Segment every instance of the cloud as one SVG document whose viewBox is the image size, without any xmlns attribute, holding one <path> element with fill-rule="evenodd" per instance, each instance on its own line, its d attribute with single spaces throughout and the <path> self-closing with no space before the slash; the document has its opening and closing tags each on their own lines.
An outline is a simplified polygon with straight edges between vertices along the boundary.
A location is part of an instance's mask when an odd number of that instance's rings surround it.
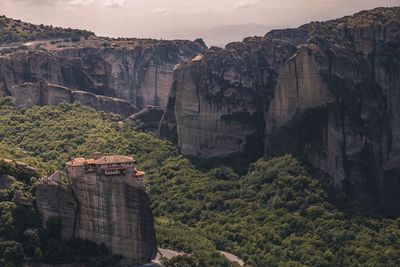
<svg viewBox="0 0 400 267">
<path fill-rule="evenodd" d="M 96 3 L 103 2 L 102 6 L 107 7 L 117 7 L 124 6 L 127 2 L 127 0 L 5 0 L 11 2 L 29 3 L 43 5 L 56 5 L 63 6 L 61 5 L 68 6 L 87 6 Z"/>
<path fill-rule="evenodd" d="M 154 9 L 150 11 L 150 13 L 157 14 L 165 14 L 169 12 L 169 10 L 165 8 L 156 8 L 158 9 Z"/>
<path fill-rule="evenodd" d="M 12 0 L 14 1 L 8 0 L 9 2 L 13 2 L 28 3 L 40 5 L 60 5 L 79 6 L 86 6 L 94 3 L 97 0 Z"/>
<path fill-rule="evenodd" d="M 58 2 L 63 2 L 69 5 L 73 5 L 84 6 L 89 5 L 95 2 L 95 0 L 62 0 Z"/>
<path fill-rule="evenodd" d="M 236 9 L 242 9 L 251 7 L 255 6 L 259 4 L 259 0 L 242 0 L 238 2 L 234 7 Z"/>
<path fill-rule="evenodd" d="M 158 8 L 152 9 L 146 12 L 147 13 L 149 14 L 162 15 L 179 16 L 184 15 L 184 16 L 191 15 L 211 15 L 227 13 L 228 11 L 225 7 L 225 9 L 221 8 L 221 9 L 210 7 L 204 7 L 190 9 L 182 7 L 181 7 L 173 9 L 171 8 Z"/>
<path fill-rule="evenodd" d="M 108 7 L 120 7 L 126 5 L 127 1 L 128 0 L 105 0 L 103 6 Z"/>
</svg>

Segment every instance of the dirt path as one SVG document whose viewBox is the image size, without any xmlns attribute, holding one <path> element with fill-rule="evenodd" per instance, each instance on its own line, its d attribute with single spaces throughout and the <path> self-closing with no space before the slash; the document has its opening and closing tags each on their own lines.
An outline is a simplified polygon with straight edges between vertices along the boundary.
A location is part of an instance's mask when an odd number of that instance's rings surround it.
<svg viewBox="0 0 400 267">
<path fill-rule="evenodd" d="M 244 266 L 244 261 L 242 259 L 235 255 L 224 251 L 219 251 L 222 255 L 226 257 L 229 261 L 233 262 L 237 262 L 240 266 Z"/>
<path fill-rule="evenodd" d="M 176 256 L 183 255 L 186 253 L 176 251 L 169 249 L 165 249 L 159 248 L 156 259 L 152 261 L 153 263 L 160 264 L 161 258 L 163 257 L 167 259 L 170 259 Z M 220 253 L 227 259 L 232 262 L 237 262 L 240 266 L 244 266 L 244 261 L 235 255 L 232 254 L 228 252 L 222 251 L 217 251 Z"/>
<path fill-rule="evenodd" d="M 165 249 L 159 248 L 158 251 L 156 258 L 153 262 L 154 263 L 160 264 L 161 258 L 163 257 L 167 259 L 170 259 L 176 256 L 182 255 L 186 254 L 185 253 L 172 250 L 168 249 Z"/>
</svg>

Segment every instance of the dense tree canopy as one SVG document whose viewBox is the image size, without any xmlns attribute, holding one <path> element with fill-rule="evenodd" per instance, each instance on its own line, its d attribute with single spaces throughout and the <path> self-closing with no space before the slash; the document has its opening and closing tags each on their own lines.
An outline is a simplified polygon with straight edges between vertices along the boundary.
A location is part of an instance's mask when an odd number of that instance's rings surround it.
<svg viewBox="0 0 400 267">
<path fill-rule="evenodd" d="M 121 122 L 118 116 L 103 113 L 78 105 L 61 104 L 55 107 L 34 107 L 27 110 L 17 110 L 3 101 L 0 107 L 0 151 L 3 157 L 24 161 L 38 168 L 41 174 L 48 174 L 61 167 L 65 161 L 75 156 L 86 156 L 95 151 L 133 155 L 137 158 L 141 168 L 147 172 L 147 184 L 156 220 L 157 237 L 160 246 L 186 252 L 188 256 L 176 258 L 168 262 L 166 266 L 232 266 L 216 250 L 228 251 L 242 257 L 248 266 L 398 266 L 400 262 L 400 219 L 387 219 L 355 214 L 338 209 L 329 199 L 330 192 L 306 171 L 298 160 L 289 155 L 268 160 L 261 159 L 253 164 L 246 175 L 239 176 L 231 168 L 223 166 L 208 170 L 199 170 L 187 159 L 179 155 L 173 145 L 167 141 L 157 138 L 154 134 L 141 132 L 136 126 Z M 52 222 L 52 231 L 43 232 L 40 228 L 35 207 L 29 203 L 22 205 L 14 200 L 15 193 L 22 190 L 25 195 L 34 195 L 34 178 L 18 173 L 13 168 L 2 164 L 0 174 L 9 174 L 18 178 L 11 188 L 0 190 L 0 265 L 11 264 L 18 266 L 22 258 L 29 259 L 72 259 L 86 261 L 94 265 L 106 262 L 112 266 L 118 259 L 107 255 L 106 247 L 82 240 L 62 241 L 57 234 L 57 220 Z"/>
</svg>

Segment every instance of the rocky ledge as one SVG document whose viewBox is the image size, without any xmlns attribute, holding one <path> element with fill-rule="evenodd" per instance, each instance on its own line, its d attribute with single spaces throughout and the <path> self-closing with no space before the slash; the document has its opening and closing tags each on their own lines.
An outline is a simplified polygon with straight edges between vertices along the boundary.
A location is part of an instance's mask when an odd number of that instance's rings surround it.
<svg viewBox="0 0 400 267">
<path fill-rule="evenodd" d="M 120 99 L 98 95 L 92 93 L 81 91 L 75 91 L 65 87 L 48 83 L 49 82 L 41 82 L 37 84 L 25 83 L 12 86 L 10 91 L 13 103 L 16 107 L 27 108 L 37 105 L 56 105 L 62 102 L 71 103 L 77 102 L 91 107 L 97 110 L 119 114 L 126 117 L 136 112 L 137 108 L 127 101 Z"/>
</svg>

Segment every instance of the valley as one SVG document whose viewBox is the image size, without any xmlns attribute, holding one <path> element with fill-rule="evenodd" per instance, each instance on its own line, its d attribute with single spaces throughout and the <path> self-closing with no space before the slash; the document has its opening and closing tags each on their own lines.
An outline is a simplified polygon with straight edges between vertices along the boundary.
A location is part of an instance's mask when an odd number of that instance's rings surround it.
<svg viewBox="0 0 400 267">
<path fill-rule="evenodd" d="M 379 8 L 324 22 L 312 22 L 293 29 L 274 30 L 261 37 L 249 37 L 240 42 L 229 43 L 225 48 L 207 47 L 202 40 L 165 40 L 98 37 L 92 32 L 30 24 L 2 16 L 0 23 L 0 266 L 24 266 L 28 264 L 68 264 L 75 266 L 137 266 L 151 262 L 160 247 L 169 257 L 157 257 L 161 266 L 397 266 L 400 262 L 399 133 L 400 7 Z M 121 169 L 121 161 L 114 161 L 121 175 L 94 172 L 94 162 L 100 158 L 95 155 L 104 155 L 104 159 L 127 159 L 135 168 Z M 141 181 L 133 181 L 126 171 L 137 172 L 136 163 Z M 83 168 L 77 175 L 68 166 Z"/>
<path fill-rule="evenodd" d="M 156 222 L 156 232 L 159 246 L 189 253 L 200 266 L 227 266 L 231 264 L 222 258 L 217 250 L 229 251 L 241 257 L 248 266 L 278 265 L 290 260 L 311 266 L 322 264 L 335 266 L 355 262 L 362 264 L 369 262 L 395 264 L 399 257 L 397 248 L 400 237 L 398 220 L 379 218 L 375 213 L 366 214 L 352 207 L 351 201 L 340 206 L 334 201 L 337 193 L 310 176 L 297 160 L 290 156 L 257 161 L 244 176 L 239 176 L 231 168 L 224 166 L 205 171 L 197 169 L 189 160 L 179 155 L 172 143 L 158 138 L 153 134 L 137 131 L 133 125 L 120 122 L 120 117 L 108 115 L 80 105 L 61 104 L 57 106 L 34 107 L 26 110 L 18 110 L 2 102 L 0 117 L 2 137 L 1 152 L 5 157 L 26 162 L 37 168 L 42 175 L 50 174 L 62 166 L 71 155 L 90 155 L 93 149 L 106 153 L 136 154 L 140 168 L 147 172 L 146 181 Z M 2 205 L 9 208 L 3 210 L 3 219 L 2 228 L 13 225 L 19 225 L 19 221 L 28 221 L 24 214 L 17 215 L 13 209 L 22 205 L 14 198 L 17 188 L 3 189 Z M 76 260 L 80 259 L 88 263 L 101 260 L 111 262 L 111 258 L 98 257 L 94 254 L 84 254 L 78 257 L 64 258 L 72 252 L 62 245 L 52 252 L 41 243 L 37 243 L 45 260 L 53 262 Z M 29 195 L 30 183 L 17 176 L 25 194 Z M 27 237 L 10 235 L 9 238 L 27 246 Z M 21 227 L 38 231 L 29 220 L 29 224 Z M 33 213 L 30 220 L 37 219 Z M 2 167 L 2 173 L 9 172 Z M 16 150 L 11 147 L 21 148 Z"/>
</svg>

